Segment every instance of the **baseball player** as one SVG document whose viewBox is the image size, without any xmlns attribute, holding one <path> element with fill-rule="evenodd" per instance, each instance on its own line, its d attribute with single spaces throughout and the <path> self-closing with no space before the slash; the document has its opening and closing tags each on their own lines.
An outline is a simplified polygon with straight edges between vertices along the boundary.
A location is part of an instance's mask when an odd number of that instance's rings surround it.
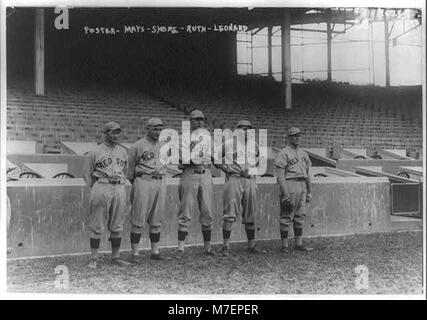
<svg viewBox="0 0 427 320">
<path fill-rule="evenodd" d="M 256 246 L 255 237 L 255 215 L 258 210 L 257 193 L 257 187 L 255 177 L 248 174 L 248 170 L 251 166 L 255 166 L 256 160 L 259 156 L 258 145 L 254 154 L 247 154 L 248 157 L 253 156 L 253 165 L 247 163 L 239 164 L 237 160 L 238 158 L 237 142 L 233 138 L 233 163 L 216 165 L 226 173 L 226 179 L 223 196 L 223 204 L 224 208 L 223 215 L 223 246 L 221 251 L 221 255 L 226 256 L 230 256 L 229 247 L 229 243 L 233 224 L 236 220 L 237 215 L 241 215 L 248 241 L 248 252 L 253 253 L 266 253 L 266 251 L 260 249 Z M 251 123 L 246 120 L 242 120 L 237 123 L 237 128 L 245 131 L 245 143 L 247 138 L 246 131 L 252 128 Z M 244 153 L 240 155 L 247 162 L 247 158 Z M 225 149 L 223 149 L 223 155 L 225 158 Z"/>
<path fill-rule="evenodd" d="M 150 258 L 156 260 L 160 260 L 165 259 L 160 255 L 158 245 L 160 238 L 160 231 L 162 220 L 166 207 L 166 194 L 167 190 L 165 178 L 165 174 L 167 169 L 167 154 L 163 154 L 161 149 L 167 142 L 158 140 L 164 123 L 158 118 L 152 118 L 147 121 L 146 131 L 146 136 L 138 141 L 130 148 L 128 178 L 133 183 L 131 200 L 132 204 L 131 222 L 132 224 L 130 239 L 132 252 L 131 257 L 131 263 L 137 263 L 139 254 L 139 244 L 143 228 L 146 222 L 149 226 L 149 235 L 152 251 Z"/>
<path fill-rule="evenodd" d="M 304 251 L 310 251 L 314 249 L 303 245 L 302 238 L 305 215 L 306 205 L 311 199 L 311 184 L 309 170 L 311 166 L 311 162 L 307 153 L 300 149 L 301 130 L 292 126 L 287 133 L 287 144 L 285 148 L 281 150 L 274 161 L 276 169 L 276 175 L 280 189 L 280 201 L 281 205 L 280 220 L 280 231 L 282 242 L 281 252 L 289 254 L 288 235 L 289 229 L 292 223 L 295 239 L 295 250 Z"/>
<path fill-rule="evenodd" d="M 123 216 L 126 205 L 126 192 L 125 188 L 126 178 L 126 172 L 128 164 L 128 156 L 127 151 L 123 146 L 119 144 L 119 138 L 121 131 L 120 125 L 115 122 L 108 122 L 104 128 L 105 138 L 104 142 L 96 147 L 93 151 L 89 153 L 85 160 L 83 176 L 87 186 L 91 188 L 91 193 L 89 202 L 90 210 L 90 219 L 89 223 L 90 237 L 91 256 L 89 268 L 96 268 L 98 260 L 98 251 L 100 244 L 100 240 L 106 224 L 109 232 L 112 250 L 112 262 L 119 266 L 126 266 L 130 263 L 120 259 L 121 234 L 123 229 Z"/>
<path fill-rule="evenodd" d="M 210 167 L 211 163 L 210 152 L 209 157 L 205 157 L 208 146 L 203 140 L 191 142 L 190 146 L 183 145 L 183 148 L 188 148 L 192 151 L 197 145 L 199 152 L 200 162 L 195 163 L 192 161 L 188 164 L 180 164 L 179 167 L 183 171 L 178 188 L 180 202 L 180 206 L 178 216 L 178 251 L 175 257 L 180 260 L 183 257 L 186 238 L 188 234 L 188 227 L 194 214 L 194 208 L 198 206 L 200 213 L 199 221 L 201 225 L 204 244 L 204 253 L 207 255 L 214 255 L 210 245 L 211 237 L 212 214 L 213 198 L 213 182 Z M 203 113 L 199 110 L 193 110 L 190 115 L 190 130 L 195 133 L 203 127 L 205 118 Z"/>
</svg>

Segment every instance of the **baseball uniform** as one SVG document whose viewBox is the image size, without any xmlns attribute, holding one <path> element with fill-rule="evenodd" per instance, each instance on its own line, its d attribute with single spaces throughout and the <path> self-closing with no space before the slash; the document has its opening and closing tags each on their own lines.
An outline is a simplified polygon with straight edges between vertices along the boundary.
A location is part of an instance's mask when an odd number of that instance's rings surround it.
<svg viewBox="0 0 427 320">
<path fill-rule="evenodd" d="M 112 233 L 120 234 L 123 229 L 123 216 L 126 205 L 126 192 L 125 188 L 126 176 L 126 172 L 128 164 L 128 157 L 126 149 L 120 145 L 110 146 L 105 143 L 101 144 L 86 157 L 84 170 L 83 174 L 86 185 L 92 188 L 89 202 L 90 210 L 90 217 L 89 228 L 91 233 L 91 237 L 95 239 L 100 238 L 105 229 L 105 224 L 107 224 L 107 229 Z"/>
<path fill-rule="evenodd" d="M 133 183 L 131 200 L 132 206 L 131 222 L 133 228 L 142 229 L 146 222 L 152 228 L 161 228 L 162 216 L 164 214 L 166 206 L 166 186 L 165 175 L 167 168 L 167 154 L 162 154 L 161 149 L 166 143 L 165 141 L 152 142 L 145 137 L 138 141 L 130 148 L 129 157 L 129 166 L 128 177 Z"/>
<path fill-rule="evenodd" d="M 233 142 L 233 163 L 222 165 L 226 174 L 226 181 L 224 187 L 223 199 L 224 211 L 223 220 L 235 223 L 237 215 L 242 215 L 242 224 L 248 224 L 256 222 L 254 216 L 258 209 L 257 196 L 257 186 L 255 176 L 248 176 L 247 171 L 250 167 L 256 166 L 247 164 L 249 163 L 241 164 L 237 162 L 238 157 L 242 157 L 242 159 L 246 159 L 246 155 L 244 153 L 239 155 L 236 146 L 236 142 Z M 259 157 L 258 147 L 256 147 L 256 154 L 250 153 L 249 152 L 248 157 L 256 158 Z"/>
<path fill-rule="evenodd" d="M 199 151 L 200 163 L 180 164 L 179 167 L 183 171 L 178 188 L 180 203 L 180 207 L 178 215 L 179 230 L 181 231 L 188 232 L 188 227 L 194 215 L 194 209 L 197 205 L 200 211 L 199 221 L 204 228 L 210 229 L 213 221 L 212 216 L 213 198 L 213 182 L 210 168 L 211 164 L 211 153 L 207 151 L 209 147 L 207 143 L 203 141 L 192 141 L 190 146 L 183 146 L 183 148 L 188 148 L 192 151 L 197 146 Z"/>
<path fill-rule="evenodd" d="M 214 254 L 211 248 L 211 234 L 213 198 L 213 182 L 210 168 L 212 164 L 211 160 L 212 150 L 211 136 L 207 130 L 203 129 L 204 115 L 200 110 L 193 110 L 190 115 L 190 129 L 192 129 L 192 137 L 198 137 L 198 141 L 187 141 L 186 136 L 181 136 L 180 160 L 179 169 L 183 170 L 178 187 L 178 191 L 180 202 L 180 206 L 178 214 L 178 251 L 175 258 L 182 259 L 184 251 L 185 240 L 188 234 L 188 227 L 194 215 L 195 208 L 198 207 L 200 214 L 199 218 L 204 244 L 204 254 L 212 256 Z M 188 154 L 190 157 L 186 159 Z"/>
<path fill-rule="evenodd" d="M 247 141 L 233 138 L 232 149 L 232 163 L 228 163 L 216 165 L 226 173 L 226 179 L 223 196 L 223 221 L 223 246 L 220 253 L 224 256 L 229 256 L 229 244 L 232 227 L 232 223 L 236 221 L 237 215 L 241 215 L 248 241 L 248 249 L 250 253 L 267 253 L 263 250 L 257 248 L 255 241 L 255 214 L 258 210 L 257 193 L 257 186 L 255 176 L 249 174 L 251 168 L 255 168 L 259 161 L 259 147 L 255 143 L 255 150 L 247 149 Z M 244 128 L 246 135 L 246 130 L 252 128 L 251 122 L 245 120 L 240 120 L 237 126 L 238 130 Z M 223 156 L 227 163 L 228 156 L 225 152 L 229 150 L 225 147 L 223 149 Z M 240 142 L 244 144 L 243 148 L 238 148 Z"/>
<path fill-rule="evenodd" d="M 295 228 L 302 229 L 304 224 L 305 216 L 307 191 L 306 184 L 306 180 L 309 174 L 309 170 L 311 166 L 311 162 L 307 153 L 298 147 L 294 148 L 290 146 L 287 146 L 281 150 L 274 161 L 274 165 L 284 170 L 284 176 L 293 210 L 286 210 L 282 200 L 281 203 L 281 211 L 280 218 L 281 230 L 289 230 L 291 224 L 293 223 Z"/>
</svg>

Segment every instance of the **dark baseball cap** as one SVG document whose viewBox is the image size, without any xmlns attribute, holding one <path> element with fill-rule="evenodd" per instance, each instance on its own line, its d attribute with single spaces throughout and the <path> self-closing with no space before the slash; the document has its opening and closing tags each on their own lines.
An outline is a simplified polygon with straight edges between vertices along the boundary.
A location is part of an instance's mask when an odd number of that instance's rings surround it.
<svg viewBox="0 0 427 320">
<path fill-rule="evenodd" d="M 116 122 L 112 121 L 107 123 L 106 123 L 104 127 L 104 132 L 105 132 L 116 130 L 120 130 L 121 132 L 121 128 L 120 125 Z"/>
<path fill-rule="evenodd" d="M 193 110 L 190 114 L 190 119 L 203 118 L 203 119 L 205 118 L 203 112 L 199 110 L 195 109 L 197 110 Z"/>
<path fill-rule="evenodd" d="M 147 126 L 163 126 L 163 123 L 161 119 L 157 118 L 149 118 L 147 122 Z"/>
<path fill-rule="evenodd" d="M 237 125 L 237 128 L 245 127 L 252 128 L 252 125 L 250 121 L 246 120 L 240 120 Z"/>
<path fill-rule="evenodd" d="M 290 128 L 287 132 L 287 136 L 294 136 L 298 134 L 302 134 L 301 130 L 299 128 L 294 127 Z"/>
</svg>

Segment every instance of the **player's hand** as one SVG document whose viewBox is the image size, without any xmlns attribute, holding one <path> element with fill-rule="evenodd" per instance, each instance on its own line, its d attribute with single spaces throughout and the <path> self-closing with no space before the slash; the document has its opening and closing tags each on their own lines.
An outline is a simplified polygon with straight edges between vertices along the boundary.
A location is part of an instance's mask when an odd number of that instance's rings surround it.
<svg viewBox="0 0 427 320">
<path fill-rule="evenodd" d="M 241 174 L 242 177 L 246 178 L 250 178 L 251 176 L 249 174 L 248 169 L 245 169 Z"/>
<path fill-rule="evenodd" d="M 293 205 L 289 196 L 284 196 L 281 201 L 281 206 L 282 210 L 287 213 L 291 213 L 293 209 Z"/>
<path fill-rule="evenodd" d="M 311 193 L 307 193 L 306 197 L 306 201 L 307 203 L 311 202 L 312 197 Z"/>
<path fill-rule="evenodd" d="M 290 196 L 287 194 L 286 194 L 282 196 L 281 200 L 282 204 L 287 205 L 289 205 L 291 202 Z"/>
</svg>

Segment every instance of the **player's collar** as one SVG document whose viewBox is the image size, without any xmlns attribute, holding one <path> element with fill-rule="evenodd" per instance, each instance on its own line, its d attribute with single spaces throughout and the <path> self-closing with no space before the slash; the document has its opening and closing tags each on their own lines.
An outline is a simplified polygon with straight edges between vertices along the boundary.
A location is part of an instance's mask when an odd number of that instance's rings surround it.
<svg viewBox="0 0 427 320">
<path fill-rule="evenodd" d="M 105 140 L 104 143 L 107 147 L 111 148 L 115 148 L 118 144 L 115 144 L 107 140 Z"/>
<path fill-rule="evenodd" d="M 158 140 L 152 140 L 146 133 L 145 138 L 145 140 L 150 143 L 154 145 L 155 145 L 160 141 Z"/>
<path fill-rule="evenodd" d="M 288 147 L 291 149 L 296 150 L 300 149 L 299 148 L 299 146 L 295 146 L 289 143 L 287 146 Z"/>
</svg>

